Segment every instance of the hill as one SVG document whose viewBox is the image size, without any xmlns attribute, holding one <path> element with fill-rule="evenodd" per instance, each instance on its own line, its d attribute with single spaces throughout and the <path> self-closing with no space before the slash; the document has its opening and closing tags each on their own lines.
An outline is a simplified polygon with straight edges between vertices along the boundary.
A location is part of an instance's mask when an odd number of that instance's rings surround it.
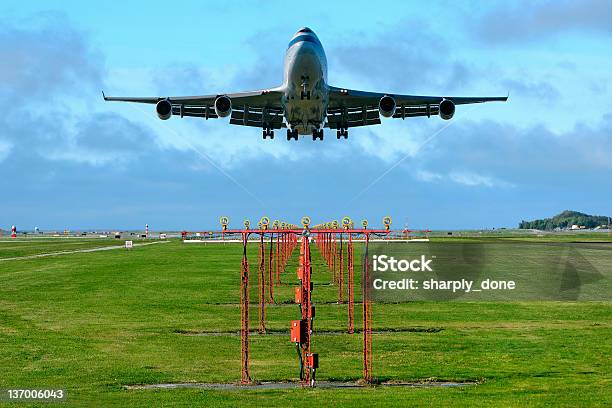
<svg viewBox="0 0 612 408">
<path fill-rule="evenodd" d="M 551 230 L 558 228 L 564 229 L 569 228 L 573 225 L 583 226 L 587 228 L 593 228 L 604 225 L 608 225 L 609 221 L 609 216 L 596 216 L 574 211 L 566 210 L 551 218 L 540 219 L 531 221 L 522 221 L 518 224 L 520 229 L 528 229 Z"/>
</svg>

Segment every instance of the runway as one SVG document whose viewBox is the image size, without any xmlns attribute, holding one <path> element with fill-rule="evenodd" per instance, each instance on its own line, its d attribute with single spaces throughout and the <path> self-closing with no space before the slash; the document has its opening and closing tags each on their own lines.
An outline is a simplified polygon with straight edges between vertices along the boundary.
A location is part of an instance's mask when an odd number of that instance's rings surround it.
<svg viewBox="0 0 612 408">
<path fill-rule="evenodd" d="M 46 257 L 63 255 L 79 253 L 85 253 L 103 251 L 111 250 L 116 249 L 125 249 L 125 245 L 115 245 L 117 246 L 112 246 L 93 248 L 76 250 L 62 251 L 32 255 L 20 256 L 21 257 L 0 258 L 0 262 L 33 259 Z M 149 245 L 165 243 L 170 241 L 153 241 L 155 242 L 139 243 L 134 243 L 133 247 L 145 246 Z"/>
</svg>

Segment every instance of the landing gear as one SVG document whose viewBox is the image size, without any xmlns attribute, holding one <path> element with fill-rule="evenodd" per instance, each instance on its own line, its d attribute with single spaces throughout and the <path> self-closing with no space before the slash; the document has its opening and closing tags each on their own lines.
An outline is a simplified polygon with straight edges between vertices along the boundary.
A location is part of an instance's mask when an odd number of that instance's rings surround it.
<svg viewBox="0 0 612 408">
<path fill-rule="evenodd" d="M 292 139 L 298 140 L 298 132 L 296 128 L 292 129 L 287 129 L 287 141 L 289 141 Z"/>
<path fill-rule="evenodd" d="M 323 139 L 323 129 L 313 129 L 312 133 L 313 135 L 313 141 L 315 141 L 318 139 L 322 141 Z"/>
<path fill-rule="evenodd" d="M 343 128 L 342 128 L 337 131 L 337 139 L 341 139 L 339 138 L 344 137 L 346 140 L 348 137 L 348 130 Z"/>
<path fill-rule="evenodd" d="M 263 137 L 264 141 L 267 137 L 270 137 L 270 139 L 274 139 L 274 132 L 272 129 L 268 128 L 264 128 L 262 134 L 263 132 Z"/>
<path fill-rule="evenodd" d="M 301 94 L 301 99 L 304 100 L 310 100 L 311 98 L 311 92 L 309 91 L 302 91 Z"/>
</svg>

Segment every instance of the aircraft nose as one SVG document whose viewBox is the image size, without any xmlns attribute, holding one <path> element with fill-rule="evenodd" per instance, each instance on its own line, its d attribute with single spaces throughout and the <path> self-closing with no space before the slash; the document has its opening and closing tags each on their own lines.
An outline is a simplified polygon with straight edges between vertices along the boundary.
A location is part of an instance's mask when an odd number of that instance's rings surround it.
<svg viewBox="0 0 612 408">
<path fill-rule="evenodd" d="M 314 32 L 308 27 L 302 27 L 295 33 L 297 34 L 310 33 L 314 34 Z"/>
</svg>

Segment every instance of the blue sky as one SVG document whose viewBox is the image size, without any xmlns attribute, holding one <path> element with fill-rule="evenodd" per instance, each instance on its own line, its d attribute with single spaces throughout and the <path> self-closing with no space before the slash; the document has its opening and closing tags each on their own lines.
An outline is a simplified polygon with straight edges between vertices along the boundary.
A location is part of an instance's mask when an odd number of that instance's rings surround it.
<svg viewBox="0 0 612 408">
<path fill-rule="evenodd" d="M 200 229 L 216 227 L 219 215 L 229 215 L 234 225 L 265 215 L 294 222 L 304 215 L 323 221 L 349 215 L 355 219 L 368 218 L 374 226 L 388 213 L 399 227 L 448 229 L 516 226 L 519 221 L 550 216 L 567 209 L 612 216 L 612 109 L 610 103 L 612 60 L 612 3 L 603 0 L 540 2 L 399 2 L 311 2 L 296 13 L 284 2 L 160 2 L 131 2 L 93 7 L 85 2 L 28 2 L 4 4 L 0 24 L 0 186 L 4 194 L 0 207 L 0 227 L 15 225 L 22 229 L 139 228 L 147 222 L 154 229 Z M 146 96 L 221 93 L 275 86 L 281 83 L 283 53 L 292 34 L 305 24 L 315 30 L 326 49 L 331 85 L 383 92 L 447 95 L 511 95 L 510 103 L 459 107 L 451 123 L 440 119 L 386 120 L 378 127 L 352 129 L 348 141 L 338 141 L 331 132 L 323 143 L 306 139 L 290 143 L 282 137 L 263 141 L 259 130 L 231 126 L 225 121 L 186 119 L 157 120 L 150 106 L 103 103 L 100 94 Z"/>
</svg>

